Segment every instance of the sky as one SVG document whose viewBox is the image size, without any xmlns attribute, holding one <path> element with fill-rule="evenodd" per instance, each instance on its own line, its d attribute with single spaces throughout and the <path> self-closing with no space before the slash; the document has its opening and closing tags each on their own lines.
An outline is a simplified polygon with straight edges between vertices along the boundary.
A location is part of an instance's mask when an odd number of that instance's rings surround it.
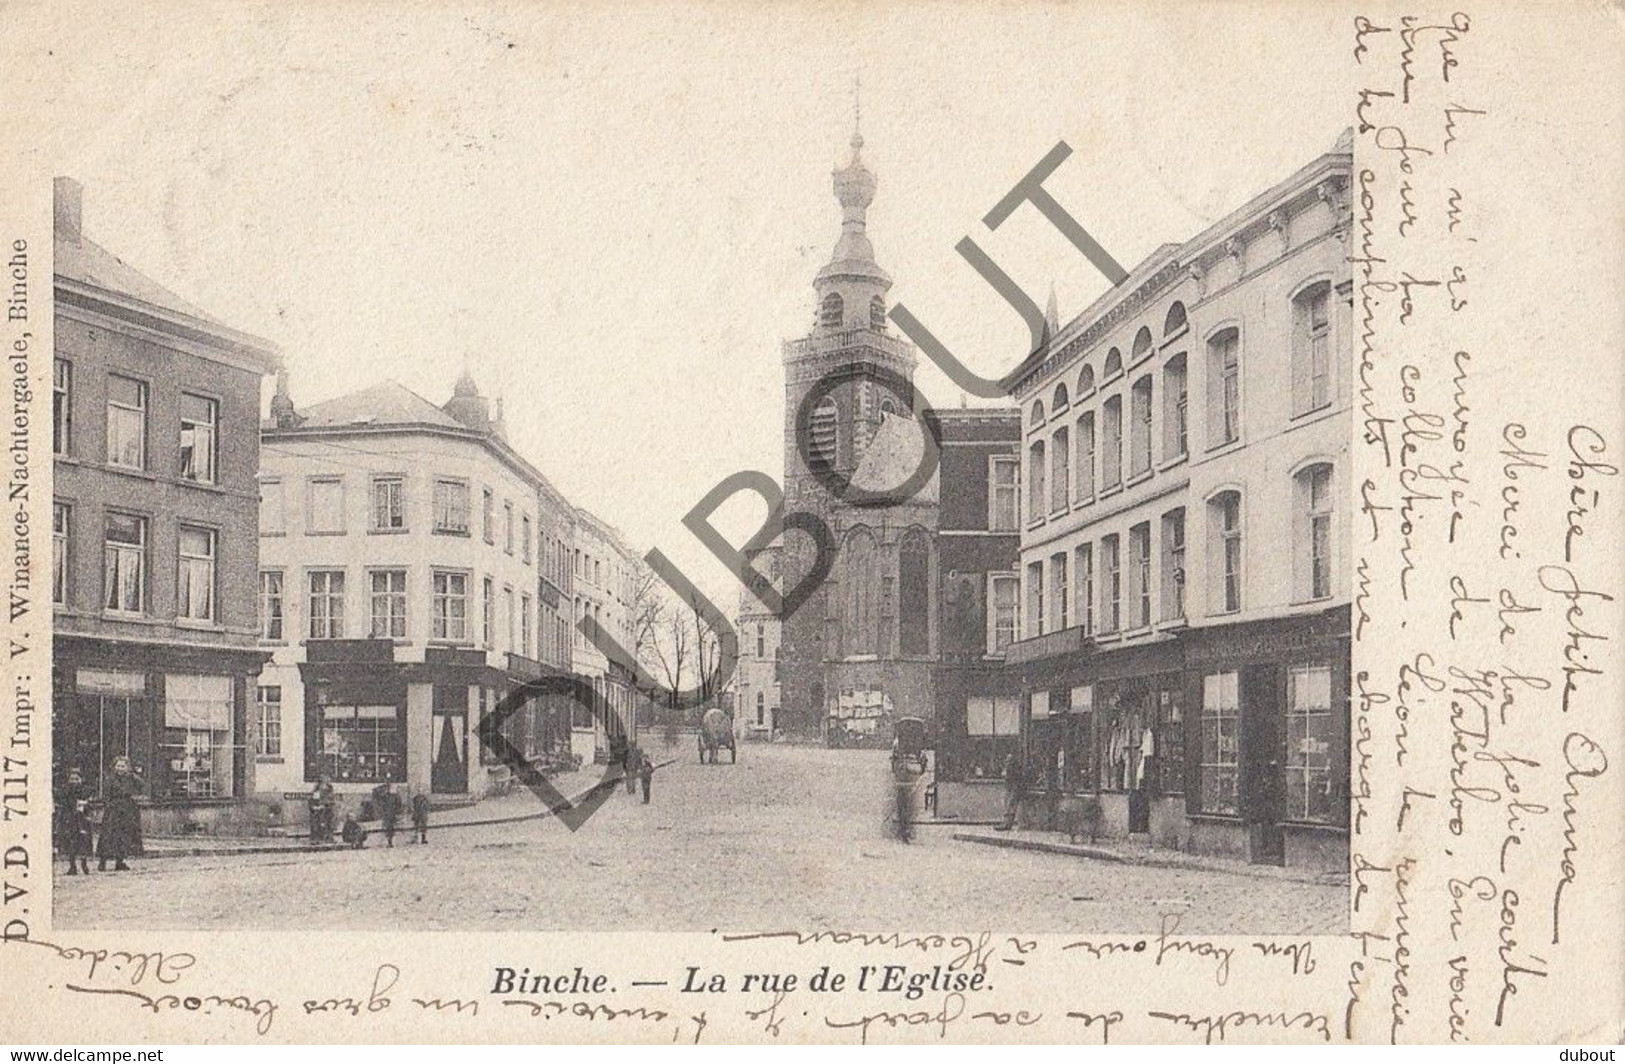
<svg viewBox="0 0 1625 1064">
<path fill-rule="evenodd" d="M 1046 187 L 1128 269 L 1164 241 L 1183 241 L 1330 147 L 1352 116 L 1348 18 L 1331 5 L 1270 4 L 1267 36 L 1247 5 L 780 4 L 715 3 L 684 6 L 521 4 L 477 8 L 434 4 L 154 4 L 97 14 L 102 31 L 58 48 L 73 14 L 51 4 L 17 8 L 0 52 L 28 106 L 7 109 L 32 173 L 73 175 L 85 185 L 85 230 L 91 238 L 225 322 L 272 340 L 283 351 L 296 403 L 312 403 L 391 377 L 440 404 L 466 365 L 486 393 L 504 399 L 510 440 L 574 501 L 618 527 L 638 552 L 657 546 L 730 613 L 739 596 L 732 578 L 680 524 L 686 511 L 727 474 L 746 468 L 782 473 L 782 341 L 805 335 L 813 320 L 812 276 L 828 259 L 840 226 L 829 173 L 847 160 L 858 97 L 867 163 L 880 180 L 868 230 L 900 300 L 974 370 L 997 377 L 1025 354 L 1025 326 L 953 250 L 969 234 L 1042 306 L 1053 284 L 1064 322 L 1105 289 L 1104 279 L 1035 210 L 1023 209 L 993 233 L 980 219 L 1059 140 L 1074 150 Z M 736 543 L 753 530 L 764 508 L 740 498 L 716 519 Z M 917 381 L 933 404 L 959 405 L 960 393 L 926 362 Z"/>
</svg>

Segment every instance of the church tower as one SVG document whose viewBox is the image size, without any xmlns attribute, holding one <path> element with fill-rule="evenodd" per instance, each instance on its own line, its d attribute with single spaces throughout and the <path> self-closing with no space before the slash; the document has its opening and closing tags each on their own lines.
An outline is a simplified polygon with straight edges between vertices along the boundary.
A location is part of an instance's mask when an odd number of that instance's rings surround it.
<svg viewBox="0 0 1625 1064">
<path fill-rule="evenodd" d="M 809 512 L 823 519 L 836 538 L 836 560 L 828 580 L 782 627 L 781 717 L 787 730 L 809 736 L 824 734 L 832 720 L 847 719 L 877 742 L 889 741 L 890 722 L 900 716 L 931 716 L 929 663 L 934 651 L 936 479 L 912 496 L 884 506 L 854 504 L 815 474 L 815 464 L 869 492 L 883 492 L 903 485 L 917 466 L 923 440 L 913 407 L 912 383 L 918 357 L 914 347 L 887 327 L 887 295 L 893 281 L 878 262 L 866 227 L 878 180 L 862 159 L 863 137 L 854 131 L 849 164 L 833 172 L 833 189 L 841 214 L 840 232 L 830 259 L 814 278 L 814 321 L 807 336 L 785 343 L 784 480 L 787 512 Z M 794 532 L 784 544 L 784 585 L 793 586 L 811 567 L 814 555 L 810 539 Z"/>
</svg>

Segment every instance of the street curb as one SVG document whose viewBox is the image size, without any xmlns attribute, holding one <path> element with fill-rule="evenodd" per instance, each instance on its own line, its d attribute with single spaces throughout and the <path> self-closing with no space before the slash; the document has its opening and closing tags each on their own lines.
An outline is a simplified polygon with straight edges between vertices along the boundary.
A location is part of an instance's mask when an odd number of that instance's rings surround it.
<svg viewBox="0 0 1625 1064">
<path fill-rule="evenodd" d="M 1127 856 L 1104 848 L 1015 837 L 1007 837 L 962 832 L 953 834 L 952 839 L 999 847 L 1080 857 L 1150 868 L 1162 868 L 1218 873 L 1279 882 L 1284 881 L 1323 886 L 1348 886 L 1347 877 L 1324 873 L 1304 874 L 1276 867 L 1258 867 L 1246 864 L 1220 866 L 1210 863 L 1174 857 L 1149 856 L 1142 858 Z"/>
<path fill-rule="evenodd" d="M 144 860 L 189 857 L 219 857 L 330 852 L 352 848 L 341 842 L 331 843 L 272 846 L 243 846 L 219 848 L 163 849 L 138 855 Z M 557 815 L 559 809 L 550 807 L 540 811 L 431 825 L 436 832 L 459 828 L 484 826 L 523 822 Z M 621 785 L 625 777 L 618 777 L 613 780 L 601 780 L 568 797 L 567 801 L 573 805 L 589 795 L 603 788 Z M 369 829 L 369 835 L 377 833 L 380 820 L 360 822 Z M 677 762 L 677 757 L 655 764 L 656 770 Z M 289 838 L 309 838 L 308 834 L 301 836 L 285 836 Z M 470 808 L 477 803 L 463 807 Z"/>
<path fill-rule="evenodd" d="M 1111 851 L 1094 847 L 1008 837 L 993 836 L 964 832 L 957 832 L 951 836 L 955 840 L 973 842 L 999 847 L 1082 857 L 1114 863 L 1130 863 L 1123 856 Z"/>
</svg>

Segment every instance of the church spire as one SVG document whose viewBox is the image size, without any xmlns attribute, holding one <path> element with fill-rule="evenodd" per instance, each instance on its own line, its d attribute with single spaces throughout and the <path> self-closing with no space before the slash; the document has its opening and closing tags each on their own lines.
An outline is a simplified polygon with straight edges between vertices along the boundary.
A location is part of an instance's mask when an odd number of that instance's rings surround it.
<svg viewBox="0 0 1625 1064">
<path fill-rule="evenodd" d="M 866 231 L 867 211 L 875 195 L 878 180 L 862 161 L 861 112 L 855 89 L 853 134 L 851 140 L 851 159 L 847 166 L 832 172 L 833 189 L 842 213 L 841 233 L 829 262 L 817 275 L 814 285 L 819 297 L 819 326 L 828 329 L 866 327 L 884 318 L 884 295 L 891 285 L 891 279 L 875 260 L 874 250 Z"/>
</svg>

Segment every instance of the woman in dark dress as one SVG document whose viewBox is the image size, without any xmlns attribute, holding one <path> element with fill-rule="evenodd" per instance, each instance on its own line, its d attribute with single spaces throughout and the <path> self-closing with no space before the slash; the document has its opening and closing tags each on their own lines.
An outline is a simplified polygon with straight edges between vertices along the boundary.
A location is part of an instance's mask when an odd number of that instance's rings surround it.
<svg viewBox="0 0 1625 1064">
<path fill-rule="evenodd" d="M 134 797 L 144 789 L 140 780 L 132 774 L 129 758 L 121 756 L 115 760 L 112 774 L 105 781 L 105 810 L 98 848 L 99 870 L 106 871 L 108 860 L 114 860 L 114 870 L 129 870 L 124 858 L 142 853 L 139 810 Z"/>
<path fill-rule="evenodd" d="M 58 848 L 68 860 L 68 875 L 77 875 L 80 871 L 89 874 L 88 859 L 92 851 L 92 827 L 88 813 L 88 803 L 94 794 L 85 783 L 79 770 L 73 767 L 69 772 L 67 783 L 58 800 Z"/>
</svg>

